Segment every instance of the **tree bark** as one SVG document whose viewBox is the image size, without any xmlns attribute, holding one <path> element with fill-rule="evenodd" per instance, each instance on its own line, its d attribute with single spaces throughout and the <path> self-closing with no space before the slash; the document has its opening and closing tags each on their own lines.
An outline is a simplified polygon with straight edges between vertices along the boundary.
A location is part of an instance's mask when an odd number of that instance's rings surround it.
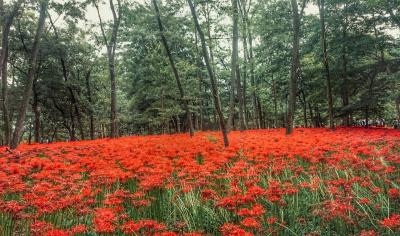
<svg viewBox="0 0 400 236">
<path fill-rule="evenodd" d="M 257 89 L 257 85 L 255 79 L 255 68 L 254 64 L 253 45 L 253 38 L 252 31 L 250 26 L 250 22 L 246 13 L 245 17 L 248 35 L 249 47 L 249 51 L 250 71 L 250 81 L 252 88 L 252 95 L 253 113 L 253 117 L 256 128 L 259 129 L 260 127 L 260 121 L 258 108 L 257 103 L 257 97 L 256 93 Z"/>
<path fill-rule="evenodd" d="M 397 119 L 397 129 L 399 129 L 400 131 L 400 95 L 398 95 L 398 97 L 396 99 L 396 103 Z"/>
<path fill-rule="evenodd" d="M 95 130 L 93 108 L 92 94 L 90 82 L 91 73 L 91 69 L 89 69 L 86 74 L 85 77 L 86 87 L 87 93 L 87 97 L 89 104 L 89 122 L 90 136 L 91 140 L 94 140 L 95 138 Z"/>
<path fill-rule="evenodd" d="M 121 5 L 120 0 L 117 0 L 118 8 L 118 13 L 116 12 L 115 7 L 113 0 L 109 0 L 110 9 L 111 9 L 113 17 L 113 21 L 111 38 L 109 42 L 106 35 L 103 24 L 98 5 L 95 4 L 100 22 L 100 26 L 103 37 L 104 43 L 107 48 L 108 63 L 109 71 L 109 76 L 111 84 L 111 137 L 115 138 L 119 137 L 118 123 L 117 104 L 116 84 L 115 61 L 115 55 L 117 43 L 118 30 L 120 25 L 121 15 Z"/>
<path fill-rule="evenodd" d="M 29 61 L 29 67 L 28 71 L 27 82 L 25 86 L 23 98 L 20 107 L 17 120 L 10 147 L 12 150 L 18 147 L 22 133 L 23 133 L 26 114 L 32 92 L 33 82 L 36 69 L 36 62 L 38 57 L 40 40 L 42 34 L 44 29 L 45 22 L 48 4 L 48 0 L 44 0 L 40 2 L 40 12 L 39 19 L 35 36 L 33 44 L 32 51 Z"/>
<path fill-rule="evenodd" d="M 32 109 L 34 113 L 34 139 L 35 143 L 39 143 L 41 142 L 40 137 L 41 124 L 40 119 L 40 111 L 38 98 L 37 85 L 37 78 L 35 78 L 33 85 L 33 98 Z"/>
<path fill-rule="evenodd" d="M 344 22 L 342 26 L 343 30 L 342 31 L 342 42 L 343 40 L 342 47 L 342 98 L 342 106 L 344 110 L 344 114 L 343 123 L 346 127 L 351 125 L 351 121 L 349 112 L 346 111 L 347 107 L 349 104 L 348 78 L 347 71 L 347 63 L 348 65 L 347 58 L 347 14 L 344 18 Z M 347 6 L 346 4 L 345 9 Z"/>
<path fill-rule="evenodd" d="M 297 81 L 299 76 L 300 58 L 299 52 L 300 42 L 300 16 L 298 10 L 297 0 L 291 0 L 292 11 L 293 37 L 292 61 L 291 68 L 291 76 L 289 86 L 289 93 L 288 110 L 287 115 L 286 134 L 293 134 L 294 119 L 294 115 L 296 108 Z"/>
<path fill-rule="evenodd" d="M 4 145 L 9 145 L 11 140 L 11 129 L 9 113 L 8 106 L 8 67 L 7 69 L 8 62 L 9 32 L 14 19 L 18 12 L 23 1 L 19 0 L 19 1 L 15 2 L 13 6 L 11 11 L 6 15 L 4 8 L 3 1 L 0 2 L 0 16 L 2 29 L 1 30 L 1 45 L 2 49 L 0 55 L 0 75 L 2 80 L 1 109 L 3 112 L 3 119 L 4 127 L 3 125 L 4 135 Z"/>
<path fill-rule="evenodd" d="M 153 4 L 156 12 L 156 16 L 159 29 L 162 43 L 163 45 L 169 60 L 177 85 L 180 95 L 181 101 L 183 104 L 184 109 L 186 113 L 187 122 L 188 122 L 190 138 L 194 135 L 193 123 L 192 118 L 192 114 L 189 108 L 189 103 L 186 97 L 185 98 L 185 93 L 182 85 L 181 80 L 172 55 L 166 38 L 164 34 L 164 29 L 161 18 L 160 12 L 157 4 L 157 0 L 153 0 Z"/>
<path fill-rule="evenodd" d="M 229 142 L 223 114 L 221 108 L 221 104 L 217 85 L 214 73 L 212 67 L 207 49 L 205 37 L 203 32 L 198 21 L 196 10 L 193 4 L 192 0 L 187 0 L 189 5 L 194 22 L 196 28 L 200 38 L 202 46 L 202 50 L 204 59 L 210 79 L 214 101 L 215 109 L 218 115 L 220 128 L 222 133 L 225 147 L 229 146 Z"/>
<path fill-rule="evenodd" d="M 237 73 L 238 61 L 238 39 L 239 35 L 238 28 L 238 5 L 237 0 L 231 0 L 232 10 L 232 23 L 233 21 L 232 30 L 232 43 L 231 66 L 231 73 L 230 90 L 230 94 L 229 113 L 227 126 L 228 130 L 231 130 L 233 126 L 233 121 L 235 114 L 235 90 L 239 91 L 240 89 L 236 86 L 240 83 L 237 83 L 238 77 Z M 242 130 L 242 126 L 240 123 L 240 127 Z"/>
<path fill-rule="evenodd" d="M 327 47 L 326 31 L 325 16 L 325 0 L 317 0 L 317 4 L 319 9 L 320 20 L 321 34 L 321 43 L 323 51 L 323 61 L 325 70 L 326 78 L 327 99 L 328 103 L 329 123 L 330 129 L 335 129 L 334 117 L 333 112 L 333 100 L 332 95 L 331 78 L 330 71 L 328 54 Z"/>
</svg>

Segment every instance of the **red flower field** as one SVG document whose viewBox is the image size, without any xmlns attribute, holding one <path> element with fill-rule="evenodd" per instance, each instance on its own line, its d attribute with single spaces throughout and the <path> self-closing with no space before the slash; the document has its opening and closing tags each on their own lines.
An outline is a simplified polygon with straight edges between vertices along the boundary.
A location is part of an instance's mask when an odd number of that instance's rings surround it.
<svg viewBox="0 0 400 236">
<path fill-rule="evenodd" d="M 230 133 L 231 147 L 224 148 L 218 132 L 196 133 L 194 139 L 185 134 L 137 137 L 39 145 L 23 145 L 12 153 L 0 148 L 0 235 L 325 235 L 398 235 L 400 230 L 400 132 L 388 129 L 340 128 L 334 132 L 324 129 L 298 129 L 293 136 L 285 136 L 283 130 L 262 130 Z"/>
</svg>

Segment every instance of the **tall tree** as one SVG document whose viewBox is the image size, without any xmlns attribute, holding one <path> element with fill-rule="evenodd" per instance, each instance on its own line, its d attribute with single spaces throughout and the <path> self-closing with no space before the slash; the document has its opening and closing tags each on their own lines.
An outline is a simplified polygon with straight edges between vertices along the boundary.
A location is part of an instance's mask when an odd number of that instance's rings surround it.
<svg viewBox="0 0 400 236">
<path fill-rule="evenodd" d="M 29 67 L 27 76 L 27 80 L 25 85 L 23 97 L 20 106 L 16 123 L 15 128 L 10 146 L 11 149 L 14 149 L 18 147 L 22 133 L 24 129 L 25 119 L 31 95 L 32 94 L 33 82 L 36 70 L 36 64 L 39 52 L 39 46 L 41 37 L 44 29 L 47 10 L 49 2 L 48 0 L 40 0 L 40 11 L 38 23 L 34 40 L 31 54 L 29 60 Z"/>
<path fill-rule="evenodd" d="M 117 106 L 117 96 L 115 64 L 115 56 L 117 44 L 117 40 L 118 32 L 121 20 L 121 0 L 117 0 L 118 10 L 116 10 L 115 5 L 113 0 L 109 0 L 109 5 L 112 13 L 113 19 L 112 29 L 111 36 L 110 40 L 108 40 L 104 27 L 104 26 L 97 2 L 95 0 L 94 4 L 97 10 L 98 16 L 100 23 L 101 32 L 103 37 L 103 42 L 107 49 L 108 62 L 109 72 L 109 76 L 111 84 L 111 137 L 116 138 L 119 136 Z"/>
<path fill-rule="evenodd" d="M 0 16 L 2 24 L 1 35 L 1 45 L 2 49 L 0 53 L 0 74 L 2 82 L 1 99 L 2 100 L 1 109 L 3 112 L 4 145 L 9 145 L 11 137 L 11 130 L 9 113 L 8 106 L 8 65 L 9 43 L 9 37 L 10 29 L 14 19 L 17 15 L 23 1 L 19 0 L 14 3 L 12 8 L 10 12 L 6 13 L 4 9 L 3 1 L 0 2 L 1 7 L 0 11 L 2 12 Z"/>
<path fill-rule="evenodd" d="M 329 62 L 327 44 L 326 34 L 325 11 L 325 0 L 317 0 L 318 10 L 319 8 L 321 35 L 321 42 L 323 53 L 323 62 L 325 71 L 326 79 L 326 85 L 327 95 L 328 107 L 329 123 L 330 129 L 335 129 L 334 117 L 333 112 L 333 104 L 332 91 L 331 78 Z"/>
<path fill-rule="evenodd" d="M 204 59 L 210 79 L 212 90 L 212 94 L 213 96 L 215 109 L 218 115 L 220 127 L 223 137 L 225 147 L 229 146 L 229 142 L 224 117 L 221 108 L 221 103 L 220 99 L 217 85 L 213 69 L 210 60 L 206 44 L 206 40 L 203 32 L 200 26 L 197 16 L 196 10 L 193 4 L 192 0 L 187 0 L 189 5 L 194 22 L 196 28 L 199 35 L 202 47 L 202 51 Z"/>
<path fill-rule="evenodd" d="M 160 32 L 161 40 L 164 47 L 167 55 L 174 75 L 180 95 L 181 101 L 183 104 L 186 115 L 189 128 L 189 133 L 191 137 L 194 135 L 194 131 L 193 127 L 192 116 L 191 112 L 189 108 L 189 102 L 185 96 L 185 94 L 181 81 L 179 74 L 177 69 L 166 38 L 164 32 L 165 34 L 164 29 L 161 18 L 160 12 L 158 7 L 157 0 L 153 0 L 153 4 L 156 12 L 156 16 L 158 25 Z"/>
<path fill-rule="evenodd" d="M 306 4 L 306 0 L 303 0 L 303 3 L 301 7 L 301 11 L 299 14 L 297 0 L 291 0 L 292 14 L 293 39 L 292 54 L 291 71 L 289 87 L 289 95 L 288 106 L 286 130 L 286 134 L 293 134 L 294 119 L 294 115 L 296 108 L 297 86 L 297 81 L 299 77 L 300 73 L 300 27 L 302 15 L 304 14 L 304 9 Z"/>
</svg>

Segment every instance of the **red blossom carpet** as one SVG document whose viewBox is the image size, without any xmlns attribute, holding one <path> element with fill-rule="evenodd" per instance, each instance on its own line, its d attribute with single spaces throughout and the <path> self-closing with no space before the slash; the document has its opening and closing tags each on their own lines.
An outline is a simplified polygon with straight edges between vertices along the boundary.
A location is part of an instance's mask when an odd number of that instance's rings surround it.
<svg viewBox="0 0 400 236">
<path fill-rule="evenodd" d="M 218 132 L 198 132 L 193 139 L 186 134 L 136 137 L 38 145 L 23 145 L 12 153 L 0 148 L 0 235 L 269 235 L 395 235 L 400 233 L 400 132 L 389 129 L 340 128 L 334 132 L 323 129 L 296 129 L 294 136 L 284 136 L 284 130 L 262 130 L 230 133 L 231 147 L 224 148 Z"/>
</svg>

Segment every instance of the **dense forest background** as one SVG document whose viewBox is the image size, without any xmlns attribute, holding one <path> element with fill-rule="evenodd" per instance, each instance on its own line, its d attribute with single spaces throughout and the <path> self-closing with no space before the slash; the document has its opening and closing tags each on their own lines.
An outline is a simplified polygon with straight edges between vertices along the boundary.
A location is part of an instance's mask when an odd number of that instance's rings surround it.
<svg viewBox="0 0 400 236">
<path fill-rule="evenodd" d="M 0 1 L 2 47 L 0 59 L 1 77 L 1 144 L 16 147 L 21 140 L 25 142 L 51 142 L 61 140 L 79 140 L 137 134 L 174 133 L 221 129 L 225 136 L 229 130 L 285 127 L 290 134 L 293 127 L 327 127 L 374 124 L 377 119 L 391 125 L 394 120 L 400 120 L 400 0 L 201 0 L 138 1 L 130 0 L 62 0 Z"/>
</svg>

